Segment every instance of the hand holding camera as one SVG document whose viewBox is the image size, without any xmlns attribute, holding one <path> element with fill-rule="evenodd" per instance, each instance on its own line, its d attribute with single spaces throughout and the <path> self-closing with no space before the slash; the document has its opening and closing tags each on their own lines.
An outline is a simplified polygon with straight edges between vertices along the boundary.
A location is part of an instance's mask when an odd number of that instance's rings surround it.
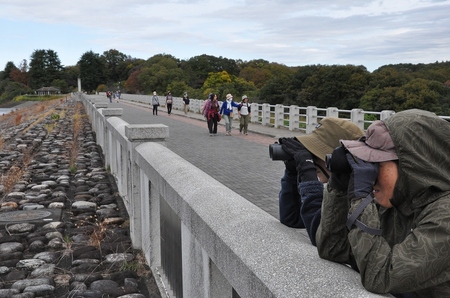
<svg viewBox="0 0 450 298">
<path fill-rule="evenodd" d="M 281 144 L 284 151 L 291 156 L 292 156 L 295 161 L 295 165 L 297 173 L 298 182 L 312 181 L 317 180 L 316 168 L 314 164 L 313 157 L 311 153 L 295 138 L 284 138 L 280 140 Z"/>
<path fill-rule="evenodd" d="M 348 190 L 349 181 L 350 179 L 351 169 L 350 165 L 347 160 L 347 155 L 348 151 L 342 146 L 338 146 L 340 147 L 335 148 L 332 154 L 326 154 L 326 167 L 331 173 L 328 183 L 333 189 L 345 192 Z"/>
<path fill-rule="evenodd" d="M 377 180 L 379 171 L 379 163 L 366 162 L 348 153 L 347 158 L 349 164 L 352 169 L 348 189 L 348 200 L 354 200 L 364 198 L 371 193 L 376 180 Z"/>
</svg>

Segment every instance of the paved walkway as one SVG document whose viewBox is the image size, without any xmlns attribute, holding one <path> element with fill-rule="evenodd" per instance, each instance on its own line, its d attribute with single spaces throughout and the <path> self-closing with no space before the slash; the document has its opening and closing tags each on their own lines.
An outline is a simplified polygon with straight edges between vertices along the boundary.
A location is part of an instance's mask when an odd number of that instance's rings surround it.
<svg viewBox="0 0 450 298">
<path fill-rule="evenodd" d="M 249 124 L 249 135 L 239 135 L 239 122 L 234 119 L 232 136 L 226 136 L 223 119 L 220 123 L 217 136 L 209 136 L 206 122 L 201 114 L 191 113 L 187 115 L 178 110 L 172 110 L 172 114 L 168 116 L 166 107 L 159 107 L 157 116 L 152 116 L 152 107 L 147 104 L 142 104 L 125 100 L 118 103 L 108 103 L 109 108 L 123 108 L 124 113 L 122 119 L 131 124 L 164 124 L 169 126 L 169 138 L 165 140 L 168 148 L 214 178 L 235 191 L 248 200 L 273 216 L 279 219 L 278 202 L 278 195 L 280 187 L 280 180 L 284 171 L 284 164 L 280 161 L 272 161 L 269 156 L 268 146 L 284 136 L 293 137 L 294 133 L 288 130 L 269 127 L 258 124 Z M 107 102 L 103 96 L 92 96 L 93 98 Z"/>
</svg>

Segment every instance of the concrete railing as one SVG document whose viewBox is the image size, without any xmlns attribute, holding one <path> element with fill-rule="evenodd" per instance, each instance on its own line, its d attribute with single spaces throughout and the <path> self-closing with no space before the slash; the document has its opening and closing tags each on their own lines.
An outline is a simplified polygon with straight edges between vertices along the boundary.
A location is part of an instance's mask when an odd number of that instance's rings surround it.
<svg viewBox="0 0 450 298">
<path fill-rule="evenodd" d="M 347 297 L 382 297 L 366 291 L 362 286 L 359 274 L 346 266 L 320 259 L 316 248 L 297 230 L 286 227 L 273 217 L 165 147 L 165 139 L 170 135 L 166 125 L 131 125 L 121 119 L 122 109 L 109 109 L 104 102 L 97 103 L 89 96 L 78 94 L 78 100 L 83 102 L 92 121 L 98 144 L 102 147 L 106 163 L 117 182 L 118 188 L 130 217 L 130 227 L 133 246 L 142 250 L 163 293 L 170 297 Z"/>
<path fill-rule="evenodd" d="M 287 106 L 279 104 L 276 105 L 251 103 L 251 117 L 250 122 L 277 128 L 283 128 L 295 131 L 302 131 L 306 133 L 311 133 L 319 121 L 325 117 L 336 117 L 346 119 L 354 123 L 364 130 L 375 120 L 384 120 L 396 112 L 391 110 L 386 110 L 379 112 L 367 111 L 357 108 L 349 110 L 345 110 L 334 107 L 322 108 L 318 108 L 314 106 L 300 107 L 295 105 Z M 147 95 L 121 94 L 122 99 L 138 102 L 151 105 L 151 96 Z M 205 100 L 190 99 L 190 111 L 196 113 L 200 113 L 202 107 Z M 183 103 L 182 98 L 177 97 L 173 97 L 173 104 L 172 108 L 176 110 L 183 110 Z M 159 96 L 160 105 L 165 106 L 165 96 Z M 235 108 L 234 118 L 238 118 L 237 108 Z M 106 93 L 99 93 L 102 95 L 106 97 Z"/>
</svg>

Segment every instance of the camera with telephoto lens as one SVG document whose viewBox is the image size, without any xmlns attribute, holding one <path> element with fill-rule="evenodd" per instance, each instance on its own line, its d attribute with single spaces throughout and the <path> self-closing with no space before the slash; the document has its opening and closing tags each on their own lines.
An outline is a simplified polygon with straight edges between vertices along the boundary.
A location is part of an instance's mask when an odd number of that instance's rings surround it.
<svg viewBox="0 0 450 298">
<path fill-rule="evenodd" d="M 330 172 L 335 173 L 349 173 L 351 172 L 351 168 L 346 156 L 348 152 L 346 148 L 342 146 L 339 146 L 333 150 L 332 154 L 327 154 L 326 157 L 325 164 L 326 162 L 326 167 Z"/>
<path fill-rule="evenodd" d="M 275 143 L 269 145 L 269 154 L 270 158 L 274 161 L 278 160 L 282 160 L 283 161 L 288 160 L 292 158 L 292 156 L 285 152 L 281 144 L 277 143 Z"/>
</svg>

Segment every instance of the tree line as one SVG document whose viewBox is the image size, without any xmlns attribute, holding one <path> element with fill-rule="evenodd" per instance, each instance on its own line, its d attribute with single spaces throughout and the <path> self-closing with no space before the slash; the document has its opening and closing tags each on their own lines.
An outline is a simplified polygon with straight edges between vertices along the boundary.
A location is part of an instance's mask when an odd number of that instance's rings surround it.
<svg viewBox="0 0 450 298">
<path fill-rule="evenodd" d="M 205 55 L 196 56 L 184 61 L 168 54 L 157 54 L 146 60 L 132 57 L 113 49 L 99 54 L 92 51 L 84 52 L 75 66 L 62 66 L 56 51 L 39 49 L 33 51 L 28 65 L 26 58 L 17 66 L 12 62 L 8 62 L 0 75 L 0 103 L 7 102 L 22 94 L 32 94 L 37 88 L 53 86 L 65 93 L 77 91 L 77 78 L 81 78 L 83 90 L 88 93 L 120 90 L 122 93 L 143 94 L 151 94 L 154 90 L 163 95 L 170 90 L 174 96 L 180 96 L 186 91 L 191 98 L 202 99 L 212 92 L 217 93 L 220 99 L 224 99 L 226 94 L 230 93 L 239 96 L 246 94 L 252 102 L 289 105 L 327 107 L 335 107 L 342 109 L 360 108 L 372 111 L 390 110 L 399 111 L 412 108 L 417 108 L 431 111 L 441 115 L 450 115 L 450 61 L 437 62 L 428 64 L 405 64 L 385 65 L 371 72 L 361 65 L 311 65 L 291 67 L 261 59 L 245 61 Z"/>
</svg>

